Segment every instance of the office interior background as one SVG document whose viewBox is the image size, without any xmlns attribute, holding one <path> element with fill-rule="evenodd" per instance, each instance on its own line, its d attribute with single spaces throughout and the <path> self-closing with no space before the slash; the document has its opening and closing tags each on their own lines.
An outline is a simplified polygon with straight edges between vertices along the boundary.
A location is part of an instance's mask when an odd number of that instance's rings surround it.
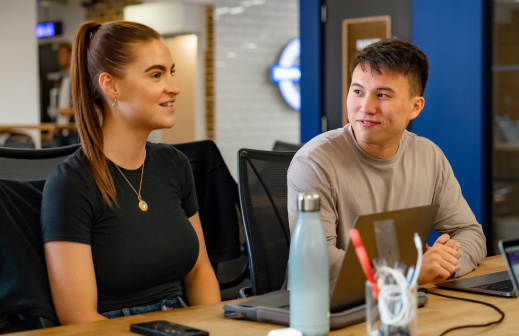
<svg viewBox="0 0 519 336">
<path fill-rule="evenodd" d="M 489 255 L 497 254 L 497 240 L 519 235 L 519 1 L 513 0 L 299 0 L 96 0 L 0 0 L 0 127 L 34 125 L 51 121 L 48 112 L 53 81 L 59 70 L 57 59 L 58 44 L 72 41 L 76 30 L 86 19 L 101 22 L 126 19 L 150 25 L 162 35 L 176 63 L 176 75 L 181 91 L 177 104 L 177 124 L 173 129 L 157 131 L 150 135 L 150 142 L 180 143 L 206 139 L 215 140 L 234 178 L 237 170 L 236 152 L 241 148 L 272 149 L 274 142 L 303 143 L 322 132 L 343 126 L 343 20 L 389 16 L 391 36 L 413 42 L 428 55 L 430 63 L 429 81 L 425 92 L 426 108 L 410 126 L 410 130 L 435 142 L 445 153 L 461 186 L 463 194 L 486 233 Z M 0 145 L 46 147 L 53 146 L 44 132 L 22 128 L 0 132 Z M 295 40 L 300 46 L 288 67 L 300 70 L 300 79 L 291 72 L 277 84 L 271 67 L 280 63 L 285 47 Z M 62 31 L 54 36 L 36 38 L 36 24 L 44 22 L 60 22 Z"/>
</svg>

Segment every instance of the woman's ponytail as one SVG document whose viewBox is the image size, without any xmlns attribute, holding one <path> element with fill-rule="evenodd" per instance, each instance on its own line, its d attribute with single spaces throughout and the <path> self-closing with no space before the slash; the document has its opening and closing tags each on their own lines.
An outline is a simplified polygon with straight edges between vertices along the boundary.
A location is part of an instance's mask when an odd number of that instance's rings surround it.
<svg viewBox="0 0 519 336">
<path fill-rule="evenodd" d="M 115 187 L 109 170 L 108 163 L 103 151 L 103 144 L 102 121 L 104 108 L 101 96 L 96 85 L 91 77 L 91 73 L 96 73 L 98 69 L 89 69 L 89 63 L 93 63 L 89 56 L 89 51 L 90 45 L 95 36 L 102 27 L 93 21 L 86 21 L 78 30 L 76 34 L 73 46 L 71 66 L 71 75 L 73 98 L 73 106 L 75 113 L 76 122 L 83 150 L 89 162 L 89 168 L 96 183 L 101 192 L 104 202 L 109 205 L 117 204 Z"/>
</svg>

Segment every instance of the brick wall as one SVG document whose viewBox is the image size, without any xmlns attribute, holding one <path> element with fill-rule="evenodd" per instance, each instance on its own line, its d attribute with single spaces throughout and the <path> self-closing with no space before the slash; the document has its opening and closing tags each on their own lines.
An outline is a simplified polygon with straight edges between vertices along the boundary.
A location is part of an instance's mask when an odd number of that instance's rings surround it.
<svg viewBox="0 0 519 336">
<path fill-rule="evenodd" d="M 205 66 L 205 76 L 206 122 L 206 133 L 207 139 L 214 140 L 214 68 L 214 29 L 213 14 L 214 8 L 211 4 L 206 7 L 206 20 L 207 24 L 206 37 Z"/>
<path fill-rule="evenodd" d="M 87 20 L 92 20 L 96 22 L 101 23 L 110 21 L 123 20 L 123 9 L 125 6 L 132 5 L 141 4 L 143 1 L 129 0 L 101 0 L 94 5 L 87 8 Z"/>
<path fill-rule="evenodd" d="M 214 5 L 215 91 L 215 140 L 232 174 L 236 177 L 237 151 L 241 148 L 249 148 L 270 150 L 276 140 L 294 143 L 300 142 L 300 129 L 299 112 L 292 109 L 283 99 L 278 86 L 270 82 L 270 66 L 278 62 L 283 48 L 293 39 L 299 37 L 299 0 L 276 1 L 272 0 L 215 0 Z"/>
</svg>

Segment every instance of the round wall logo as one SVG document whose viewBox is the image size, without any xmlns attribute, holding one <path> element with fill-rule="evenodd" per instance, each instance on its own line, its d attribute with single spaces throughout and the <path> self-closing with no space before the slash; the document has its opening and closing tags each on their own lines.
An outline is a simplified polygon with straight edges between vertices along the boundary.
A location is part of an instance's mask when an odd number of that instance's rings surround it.
<svg viewBox="0 0 519 336">
<path fill-rule="evenodd" d="M 288 104 L 294 109 L 298 111 L 300 110 L 301 102 L 301 94 L 295 84 L 299 84 L 301 76 L 300 66 L 295 64 L 300 56 L 300 39 L 296 38 L 289 43 L 285 48 L 282 53 L 278 64 L 271 65 L 271 81 L 276 84 L 278 84 L 282 95 Z"/>
</svg>

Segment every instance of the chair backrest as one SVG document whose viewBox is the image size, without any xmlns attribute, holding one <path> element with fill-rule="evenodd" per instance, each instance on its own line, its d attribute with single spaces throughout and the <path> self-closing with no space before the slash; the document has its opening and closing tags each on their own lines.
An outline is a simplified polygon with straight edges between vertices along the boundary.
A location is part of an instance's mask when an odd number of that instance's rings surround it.
<svg viewBox="0 0 519 336">
<path fill-rule="evenodd" d="M 248 267 L 241 263 L 246 263 L 247 259 L 238 262 L 233 261 L 242 256 L 240 237 L 240 226 L 238 213 L 236 209 L 240 202 L 237 183 L 232 176 L 216 144 L 210 140 L 203 140 L 194 142 L 172 145 L 177 149 L 184 153 L 189 160 L 193 174 L 199 208 L 199 214 L 205 239 L 206 246 L 210 262 L 217 276 L 221 292 L 222 298 L 237 298 L 236 292 L 232 288 L 242 283 L 244 279 L 249 278 Z"/>
<path fill-rule="evenodd" d="M 276 141 L 273 148 L 274 151 L 293 151 L 297 152 L 303 145 L 304 144 L 296 144 L 288 143 L 280 141 Z"/>
<path fill-rule="evenodd" d="M 287 171 L 295 152 L 268 151 L 241 149 L 238 153 L 238 175 L 241 206 L 249 254 L 251 281 L 253 295 L 259 295 L 281 289 L 285 278 L 289 253 L 290 235 L 287 206 Z"/>
<path fill-rule="evenodd" d="M 239 202 L 238 193 L 238 186 L 230 173 L 220 152 L 215 143 L 209 140 L 172 145 L 184 153 L 189 160 L 193 174 L 199 208 L 199 213 L 205 238 L 206 245 L 210 261 L 214 265 L 219 262 L 230 260 L 240 257 L 241 253 L 240 249 L 239 224 L 236 206 Z"/>
<path fill-rule="evenodd" d="M 42 192 L 46 178 L 59 163 L 63 161 L 79 149 L 80 145 L 69 146 L 47 149 L 25 149 L 0 147 L 0 264 L 5 267 L 0 267 L 0 283 L 7 284 L 0 287 L 0 319 L 8 319 L 11 332 L 43 328 L 56 325 L 58 321 L 53 308 L 41 239 L 40 210 Z"/>
<path fill-rule="evenodd" d="M 48 280 L 41 234 L 40 213 L 42 192 L 45 182 L 44 180 L 34 181 L 21 181 L 0 179 L 0 285 L 0 321 L 7 316 L 11 332 L 26 330 L 56 325 L 58 321 L 53 306 Z"/>
<path fill-rule="evenodd" d="M 19 149 L 0 147 L 0 178 L 14 180 L 25 181 L 45 179 L 59 163 L 63 161 L 79 149 L 81 144 L 45 149 Z"/>
</svg>

